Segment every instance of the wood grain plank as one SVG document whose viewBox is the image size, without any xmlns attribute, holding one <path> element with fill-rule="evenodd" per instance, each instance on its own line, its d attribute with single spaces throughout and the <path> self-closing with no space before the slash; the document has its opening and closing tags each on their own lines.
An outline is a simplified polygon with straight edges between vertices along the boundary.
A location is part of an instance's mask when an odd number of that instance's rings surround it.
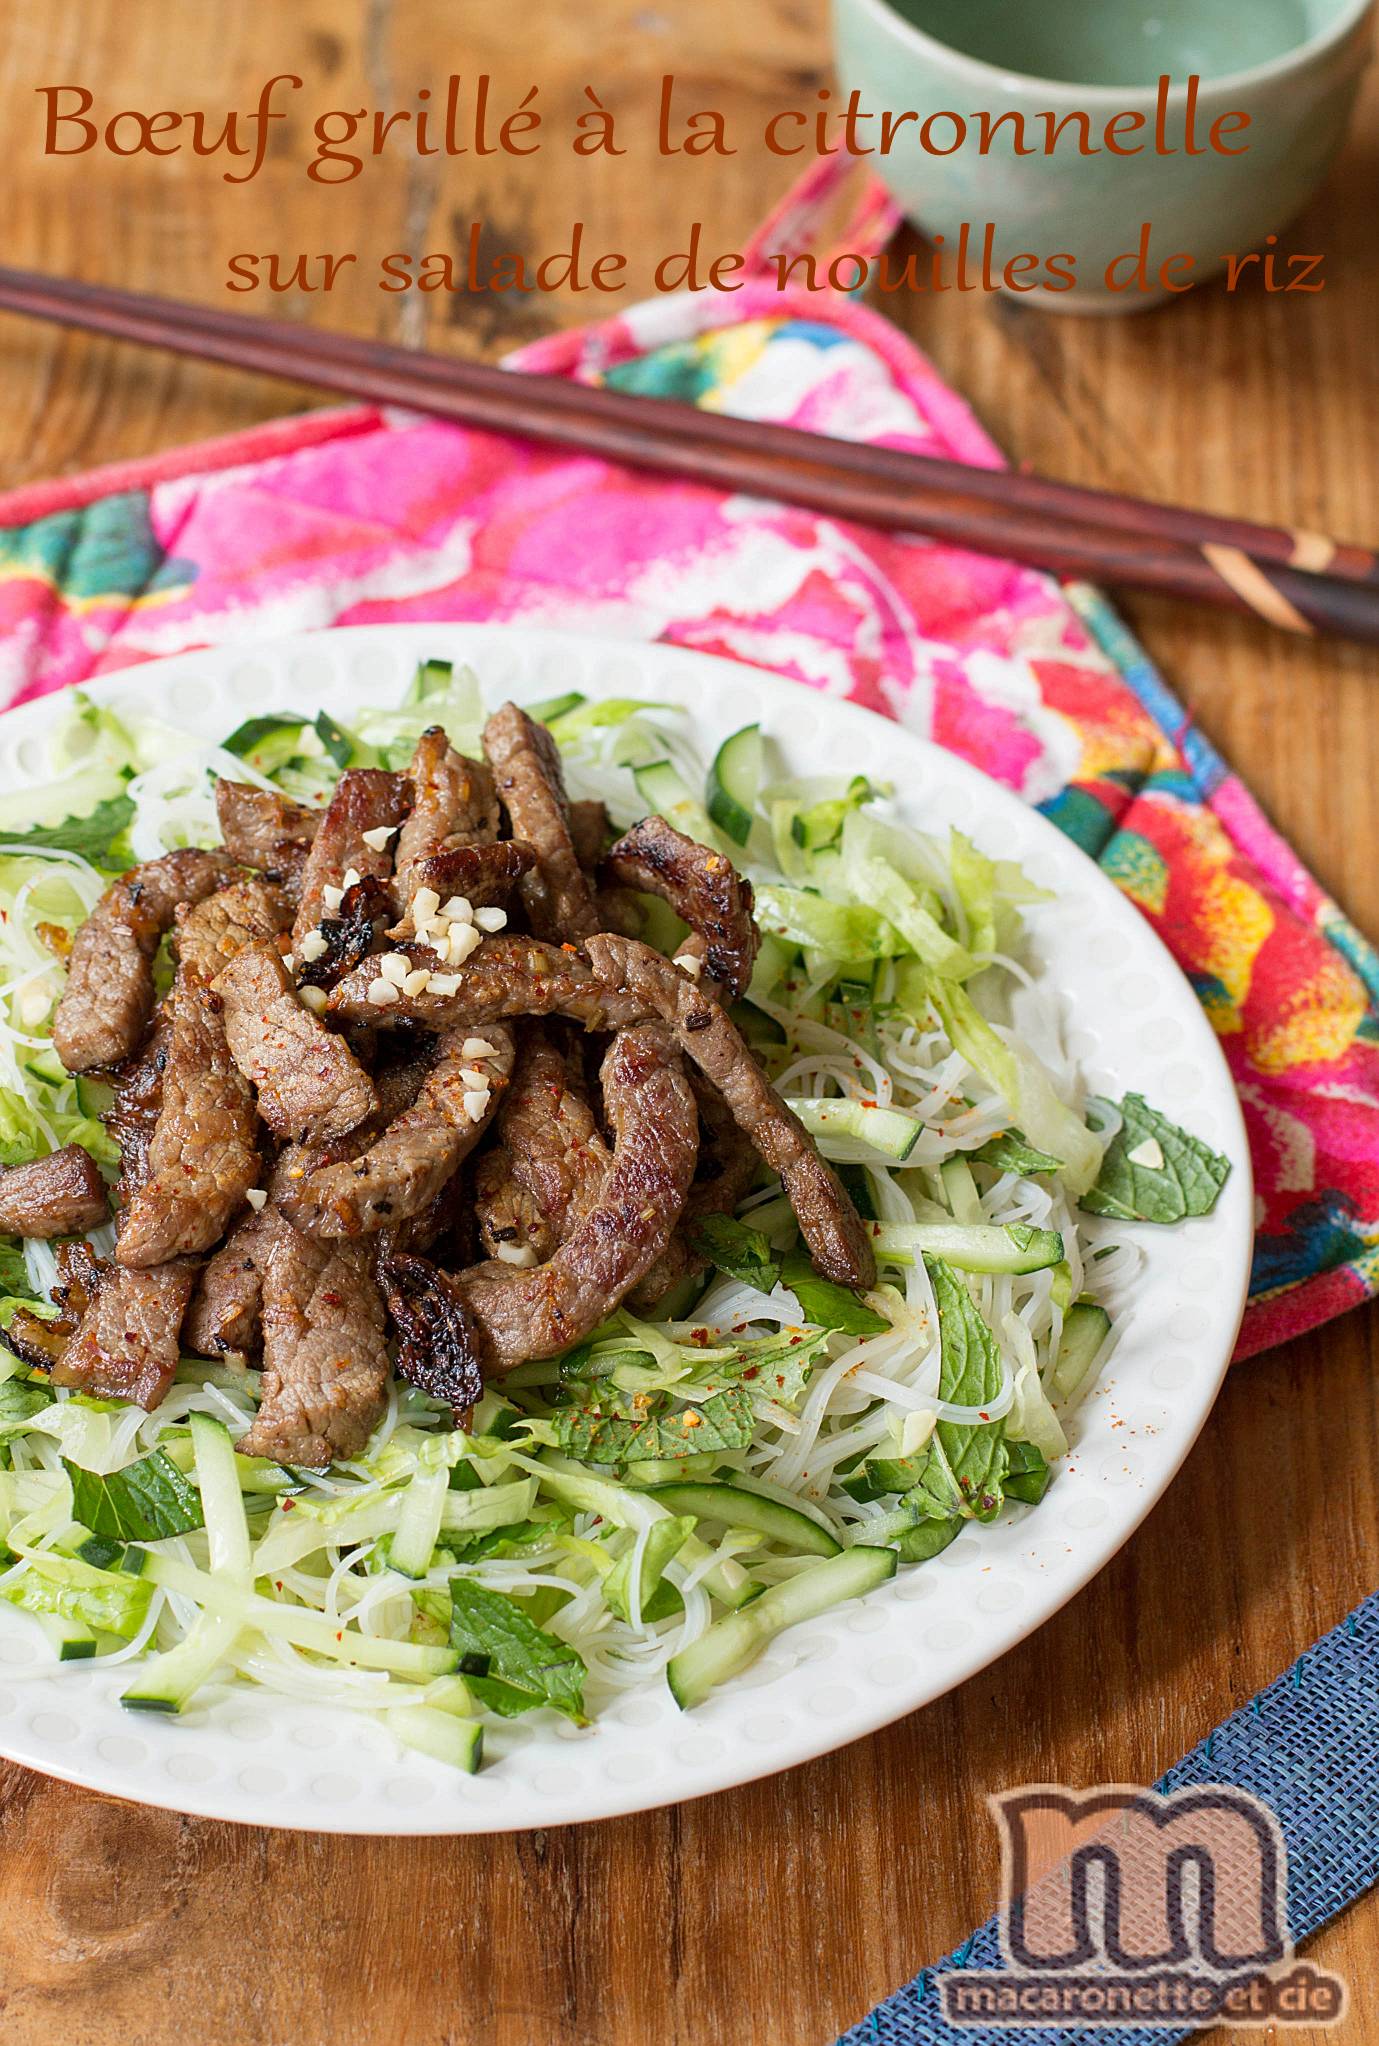
<svg viewBox="0 0 1379 2046">
<path fill-rule="evenodd" d="M 117 1804 L 0 1764 L 0 2033 L 9 2046 L 181 2046 L 191 2027 L 206 2040 L 442 2046 L 777 2046 L 823 2040 L 968 1932 L 992 1907 L 999 1863 L 985 1792 L 1031 1778 L 1150 1780 L 1372 1588 L 1379 1504 L 1375 1313 L 1366 1310 L 1235 1374 L 1176 1486 L 1103 1576 L 1030 1641 L 938 1705 L 809 1768 L 674 1811 L 493 1841 L 362 1841 L 235 1828 Z M 485 217 L 497 242 L 540 254 L 579 216 L 643 276 L 697 214 L 739 247 L 782 178 L 750 150 L 688 174 L 637 155 L 584 167 L 544 154 L 538 172 L 500 160 L 386 161 L 335 191 L 301 175 L 304 130 L 243 190 L 188 162 L 94 168 L 81 177 L 36 157 L 33 86 L 84 77 L 113 105 L 246 106 L 275 69 L 308 76 L 317 104 L 372 105 L 455 68 L 522 91 L 538 61 L 544 106 L 567 125 L 591 77 L 621 114 L 644 124 L 668 70 L 744 126 L 812 91 L 827 59 L 822 11 L 800 0 L 669 8 L 654 0 L 530 1 L 521 18 L 473 0 L 304 0 L 277 10 L 232 0 L 173 35 L 159 0 L 66 0 L 61 8 L 19 10 L 0 43 L 0 126 L 7 148 L 6 259 L 221 302 L 224 255 L 266 236 L 293 250 L 444 247 L 468 219 Z M 1379 217 L 1343 196 L 1375 189 L 1379 80 L 1371 80 L 1356 140 L 1291 245 L 1328 248 L 1329 289 L 1312 300 L 1232 302 L 1215 287 L 1174 308 L 1118 321 L 1054 319 L 976 299 L 918 299 L 896 310 L 1007 447 L 1051 473 L 1368 535 L 1378 532 Z M 1362 927 L 1379 930 L 1373 791 L 1379 781 L 1374 655 L 1361 649 L 1298 647 L 1236 620 L 1143 601 L 1133 616 L 1197 717 Z M 150 451 L 276 416 L 310 394 L 1 322 L 0 485 Z M 494 353 L 556 321 L 588 318 L 588 303 L 391 299 L 350 278 L 331 296 L 291 300 L 292 315 L 456 351 Z M 1379 1900 L 1369 1899 L 1312 1946 L 1354 1986 L 1344 2046 L 1379 2040 Z"/>
</svg>

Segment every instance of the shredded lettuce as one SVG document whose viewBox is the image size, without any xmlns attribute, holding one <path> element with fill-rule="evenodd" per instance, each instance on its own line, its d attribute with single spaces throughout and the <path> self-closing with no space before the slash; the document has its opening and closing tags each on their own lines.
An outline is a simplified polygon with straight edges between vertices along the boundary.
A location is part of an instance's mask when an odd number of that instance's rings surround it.
<svg viewBox="0 0 1379 2046">
<path fill-rule="evenodd" d="M 153 1586 L 141 1576 L 106 1570 L 55 1551 L 34 1549 L 23 1552 L 27 1567 L 22 1574 L 11 1573 L 0 1581 L 0 1598 L 33 1614 L 59 1617 L 127 1642 L 137 1634 L 147 1615 Z"/>
<path fill-rule="evenodd" d="M 1002 950 L 1019 931 L 1018 907 L 1051 900 L 1049 893 L 1032 885 L 1016 862 L 993 860 L 981 852 L 961 831 L 955 829 L 950 833 L 949 862 L 953 885 L 967 920 L 969 949 L 980 956 Z"/>
<path fill-rule="evenodd" d="M 952 1044 L 994 1085 L 1035 1148 L 1061 1158 L 1063 1180 L 1074 1194 L 1084 1193 L 1096 1179 L 1102 1160 L 1102 1147 L 1079 1116 L 1060 1099 L 1046 1070 L 1032 1051 L 1001 1037 L 979 1011 L 967 990 L 951 982 L 934 978 L 927 990 Z"/>
</svg>

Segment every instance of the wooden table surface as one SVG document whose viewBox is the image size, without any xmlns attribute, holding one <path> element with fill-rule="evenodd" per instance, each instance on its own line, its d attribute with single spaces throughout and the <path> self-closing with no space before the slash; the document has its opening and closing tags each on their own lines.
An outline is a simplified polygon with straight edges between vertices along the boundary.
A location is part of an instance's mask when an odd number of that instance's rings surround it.
<svg viewBox="0 0 1379 2046">
<path fill-rule="evenodd" d="M 368 1841 L 250 1830 L 131 1807 L 0 1765 L 0 2033 L 7 2046 L 181 2046 L 181 2041 L 426 2046 L 732 2046 L 825 2041 L 987 1916 L 999 1863 L 986 1791 L 1031 1779 L 1150 1781 L 1373 1588 L 1379 1495 L 1374 1312 L 1365 1310 L 1236 1372 L 1173 1490 L 1103 1576 L 1033 1639 L 945 1700 L 838 1755 L 735 1793 L 603 1825 L 484 1840 Z M 825 9 L 814 0 L 528 0 L 519 11 L 474 0 L 180 0 L 69 0 L 7 9 L 0 58 L 7 261 L 222 303 L 225 259 L 237 250 L 441 249 L 484 218 L 493 244 L 544 254 L 577 216 L 642 279 L 696 215 L 737 248 L 789 169 L 757 154 L 656 166 L 642 148 L 617 161 L 387 158 L 341 189 L 305 179 L 303 126 L 250 186 L 224 184 L 218 160 L 42 160 L 36 86 L 85 80 L 106 109 L 250 106 L 270 72 L 303 74 L 315 106 L 405 105 L 416 85 L 484 71 L 518 97 L 535 79 L 548 115 L 570 121 L 591 79 L 609 104 L 646 124 L 664 70 L 735 120 L 806 100 L 826 73 Z M 1012 453 L 1051 473 L 1371 538 L 1379 537 L 1379 180 L 1379 91 L 1371 89 L 1341 166 L 1288 245 L 1326 251 L 1327 289 L 1314 297 L 1233 299 L 1209 288 L 1165 312 L 1086 322 L 955 295 L 892 307 Z M 1231 619 L 1146 600 L 1130 614 L 1207 731 L 1362 928 L 1379 931 L 1374 791 L 1379 784 L 1379 666 L 1374 650 L 1305 646 Z M 311 402 L 309 393 L 0 321 L 0 487 L 235 429 Z M 293 299 L 291 315 L 460 352 L 490 353 L 586 312 L 588 301 L 388 297 L 346 277 L 330 298 Z M 1311 1947 L 1353 1984 L 1346 2042 L 1379 2039 L 1379 1899 L 1371 1895 Z"/>
</svg>

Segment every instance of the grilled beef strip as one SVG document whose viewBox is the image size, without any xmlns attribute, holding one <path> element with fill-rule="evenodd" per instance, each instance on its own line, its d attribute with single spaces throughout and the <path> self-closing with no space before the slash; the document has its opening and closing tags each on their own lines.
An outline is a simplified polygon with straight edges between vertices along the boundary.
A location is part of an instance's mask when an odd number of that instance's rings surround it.
<svg viewBox="0 0 1379 2046">
<path fill-rule="evenodd" d="M 568 804 L 568 825 L 575 855 L 582 869 L 591 880 L 614 835 L 605 803 L 597 799 L 575 799 Z"/>
<path fill-rule="evenodd" d="M 147 1173 L 148 1152 L 161 1108 L 163 1079 L 171 1042 L 171 1002 L 165 998 L 155 1013 L 151 1027 L 137 1053 L 111 1074 L 112 1100 L 100 1118 L 119 1148 L 121 1167 L 115 1190 L 116 1208 L 124 1209 Z"/>
<path fill-rule="evenodd" d="M 79 1325 L 52 1371 L 53 1382 L 100 1398 L 127 1399 L 150 1411 L 160 1403 L 174 1379 L 180 1356 L 179 1331 L 199 1268 L 192 1258 L 177 1258 L 147 1270 L 112 1265 L 96 1292 Z"/>
<path fill-rule="evenodd" d="M 445 1241 L 447 1267 L 473 1263 L 477 1255 L 477 1234 L 473 1225 L 471 1190 L 463 1167 L 445 1182 L 429 1203 L 414 1216 L 378 1232 L 372 1240 L 376 1246 L 376 1262 L 380 1271 L 390 1257 L 402 1252 L 428 1253 Z"/>
<path fill-rule="evenodd" d="M 233 1223 L 225 1241 L 201 1268 L 183 1323 L 182 1340 L 189 1352 L 204 1357 L 246 1356 L 258 1347 L 261 1330 L 262 1266 L 272 1242 L 275 1220 L 274 1212 L 268 1209 L 248 1210 Z"/>
<path fill-rule="evenodd" d="M 51 1372 L 59 1361 L 74 1331 L 73 1326 L 64 1327 L 60 1321 L 37 1316 L 27 1308 L 21 1307 L 15 1311 L 5 1335 L 6 1346 L 25 1363 L 43 1372 Z"/>
<path fill-rule="evenodd" d="M 282 1137 L 323 1141 L 346 1134 L 377 1110 L 377 1095 L 367 1073 L 343 1039 L 327 1030 L 319 1017 L 303 1004 L 276 945 L 262 940 L 241 950 L 213 984 L 223 1003 L 224 1026 L 231 1057 L 241 1073 L 256 1088 L 258 1111 L 270 1129 Z"/>
<path fill-rule="evenodd" d="M 682 1049 L 720 1093 L 765 1162 L 780 1175 L 816 1267 L 823 1276 L 858 1289 L 875 1284 L 875 1262 L 869 1238 L 848 1195 L 796 1117 L 773 1088 L 717 1000 L 681 970 L 640 942 L 603 932 L 587 940 L 585 953 L 514 936 L 488 939 L 453 977 L 458 984 L 453 994 L 437 993 L 432 986 L 383 1010 L 371 1009 L 357 972 L 342 982 L 331 999 L 332 1010 L 345 1020 L 380 1020 L 393 1027 L 412 1020 L 434 1027 L 482 1027 L 515 1016 L 564 1014 L 590 1030 L 616 1030 L 656 1017 L 672 1029 Z M 414 962 L 442 971 L 434 954 L 412 947 Z"/>
<path fill-rule="evenodd" d="M 524 1028 L 512 1082 L 497 1116 L 497 1145 L 479 1161 L 475 1175 L 475 1202 L 481 1239 L 490 1256 L 501 1257 L 503 1249 L 534 1253 L 538 1262 L 546 1259 L 571 1232 L 598 1194 L 609 1168 L 609 1154 L 573 1063 L 540 1023 L 530 1022 Z"/>
<path fill-rule="evenodd" d="M 443 903 L 456 895 L 468 900 L 473 908 L 507 905 L 517 884 L 536 865 L 536 855 L 530 847 L 517 839 L 458 847 L 415 861 L 397 877 L 395 888 L 406 907 L 388 936 L 395 941 L 408 941 L 416 935 L 412 904 L 419 889 L 431 888 Z"/>
<path fill-rule="evenodd" d="M 97 1397 L 130 1398 L 149 1408 L 159 1403 L 173 1378 L 180 1355 L 179 1326 L 195 1274 L 195 1264 L 183 1259 L 147 1272 L 130 1270 L 95 1259 L 83 1245 L 58 1253 L 62 1282 L 54 1292 L 61 1311 L 55 1322 L 33 1320 L 33 1330 L 21 1329 L 18 1315 L 7 1339 L 32 1361 L 54 1366 L 54 1381 Z M 163 1081 L 172 1043 L 171 1001 L 163 1002 L 139 1052 L 112 1075 L 114 1099 L 102 1118 L 121 1148 L 121 1176 L 116 1191 L 122 1209 L 134 1200 L 147 1174 L 149 1155 L 162 1104 Z M 35 1348 L 26 1346 L 25 1335 L 35 1336 Z"/>
<path fill-rule="evenodd" d="M 513 838 L 527 842 L 536 853 L 537 865 L 521 882 L 522 898 L 532 930 L 538 937 L 556 942 L 581 940 L 599 927 L 592 890 L 578 860 L 571 835 L 569 809 L 558 750 L 549 732 L 510 702 L 489 717 L 483 732 L 483 746 L 509 819 Z"/>
<path fill-rule="evenodd" d="M 521 1261 L 529 1264 L 528 1251 L 538 1263 L 547 1259 L 560 1239 L 533 1197 L 514 1175 L 512 1155 L 504 1145 L 496 1144 L 476 1161 L 473 1178 L 474 1212 L 483 1249 L 489 1257 L 497 1257 L 500 1245 L 510 1246 L 522 1254 Z"/>
<path fill-rule="evenodd" d="M 711 1215 L 730 1214 L 752 1186 L 760 1162 L 752 1142 L 736 1122 L 722 1097 L 696 1072 L 690 1078 L 701 1113 L 701 1136 L 698 1168 L 680 1222 L 665 1252 L 629 1296 L 629 1304 L 639 1315 L 650 1310 L 679 1282 L 703 1272 L 709 1262 L 695 1246 L 695 1225 Z"/>
<path fill-rule="evenodd" d="M 453 975 L 429 948 L 411 943 L 403 947 L 415 967 L 424 967 L 441 978 L 458 978 L 454 993 L 435 992 L 430 986 L 381 1010 L 368 1002 L 370 974 L 367 967 L 355 970 L 337 985 L 329 1000 L 328 1014 L 337 1022 L 371 1024 L 387 1029 L 411 1022 L 435 1029 L 450 1029 L 462 1022 L 476 1028 L 518 1016 L 565 1015 L 592 1031 L 610 1031 L 646 1019 L 635 998 L 613 996 L 576 947 L 556 945 L 517 935 L 502 934 L 487 939 Z"/>
<path fill-rule="evenodd" d="M 209 984 L 229 961 L 250 943 L 278 938 L 286 932 L 292 922 L 292 908 L 283 889 L 257 878 L 233 882 L 194 907 L 178 909 L 175 942 L 179 968 Z"/>
<path fill-rule="evenodd" d="M 702 961 L 707 978 L 731 1001 L 740 997 L 748 985 L 761 939 L 753 915 L 753 893 L 750 881 L 740 877 L 729 858 L 686 837 L 658 815 L 644 818 L 613 845 L 602 865 L 600 877 L 618 886 L 661 896 L 690 927 L 691 934 L 681 952 Z"/>
<path fill-rule="evenodd" d="M 82 1147 L 73 1143 L 34 1161 L 0 1171 L 0 1234 L 46 1239 L 83 1234 L 110 1219 L 106 1185 L 92 1156 Z"/>
<path fill-rule="evenodd" d="M 109 1268 L 108 1261 L 97 1256 L 85 1240 L 76 1239 L 60 1245 L 54 1255 L 59 1275 L 50 1295 L 59 1310 L 58 1323 L 72 1330 L 79 1323 Z"/>
<path fill-rule="evenodd" d="M 424 1211 L 483 1136 L 498 1107 L 511 1075 L 514 1055 L 513 1032 L 501 1025 L 494 1025 L 492 1037 L 477 1041 L 464 1029 L 447 1034 L 413 1104 L 398 1115 L 360 1156 L 317 1166 L 281 1197 L 284 1210 L 301 1229 L 325 1238 L 352 1237 L 394 1226 Z M 470 1115 L 466 1101 L 487 1089 L 489 1103 L 476 1118 Z M 466 1055 L 465 1045 L 476 1041 L 490 1045 L 490 1052 Z"/>
<path fill-rule="evenodd" d="M 399 1338 L 397 1374 L 430 1397 L 448 1402 L 461 1426 L 483 1390 L 479 1332 L 465 1304 L 461 1286 L 425 1257 L 397 1250 L 379 1262 L 387 1305 Z"/>
<path fill-rule="evenodd" d="M 180 906 L 199 902 L 238 876 L 238 865 L 223 853 L 186 848 L 134 867 L 107 890 L 74 938 L 66 981 L 53 1026 L 53 1043 L 68 1072 L 78 1073 L 119 1064 L 135 1050 L 154 1005 L 153 964 L 159 945 Z"/>
<path fill-rule="evenodd" d="M 492 842 L 498 835 L 499 811 L 492 776 L 486 764 L 459 755 L 440 726 L 433 726 L 420 736 L 408 773 L 415 790 L 414 807 L 400 831 L 396 851 L 396 867 L 400 887 L 399 908 L 415 890 L 406 886 L 408 874 L 417 863 L 459 846 Z"/>
<path fill-rule="evenodd" d="M 263 881 L 250 879 L 233 883 L 177 917 L 178 982 L 164 1017 L 155 1060 L 146 1061 L 144 1087 L 157 1101 L 144 1100 L 138 1128 L 140 1189 L 128 1197 L 116 1256 L 121 1263 L 147 1265 L 171 1254 L 209 1248 L 232 1221 L 245 1193 L 260 1177 L 257 1120 L 250 1089 L 230 1058 L 218 998 L 208 992 L 209 981 L 249 944 L 279 938 L 291 923 L 292 909 L 282 889 Z M 116 1106 L 107 1119 L 120 1135 L 132 1120 L 127 1098 L 140 1082 L 138 1067 L 117 1090 Z M 200 1319 L 208 1285 L 219 1295 L 219 1279 L 201 1275 L 188 1314 L 189 1324 Z M 226 1341 L 212 1355 L 244 1347 Z M 146 1127 L 151 1105 L 155 1121 Z"/>
<path fill-rule="evenodd" d="M 174 986 L 169 1049 L 163 1076 L 161 1109 L 147 1152 L 146 1175 L 121 1215 L 115 1258 L 121 1266 L 147 1269 L 177 1257 L 210 1249 L 219 1239 L 259 1177 L 258 1123 L 251 1089 L 231 1058 L 217 998 L 193 968 L 183 967 Z"/>
<path fill-rule="evenodd" d="M 317 1469 L 359 1455 L 385 1407 L 390 1368 L 383 1303 L 367 1250 L 362 1245 L 329 1243 L 310 1238 L 271 1208 L 271 1237 L 262 1269 L 263 1399 L 254 1423 L 237 1445 L 241 1453 Z"/>
<path fill-rule="evenodd" d="M 110 1268 L 81 1237 L 60 1244 L 54 1256 L 60 1275 L 50 1294 L 58 1312 L 53 1317 L 41 1318 L 23 1306 L 14 1313 L 4 1338 L 6 1345 L 26 1362 L 44 1371 L 52 1370 L 80 1323 Z"/>
<path fill-rule="evenodd" d="M 642 1024 L 617 1034 L 600 1068 L 605 1110 L 614 1135 L 613 1156 L 598 1197 L 547 1263 L 525 1271 L 500 1263 L 485 1263 L 455 1277 L 457 1292 L 477 1330 L 485 1367 L 505 1372 L 523 1361 L 555 1355 L 603 1321 L 664 1251 L 679 1216 L 693 1175 L 698 1145 L 698 1117 L 694 1097 L 668 1033 L 659 1024 Z"/>
<path fill-rule="evenodd" d="M 380 851 L 367 844 L 363 835 L 369 831 L 403 826 L 411 806 L 413 787 L 407 777 L 374 769 L 352 769 L 343 774 L 313 840 L 302 877 L 299 906 L 292 933 L 294 951 L 300 952 L 302 939 L 330 913 L 324 899 L 325 887 L 341 888 L 347 871 L 387 881 L 394 870 L 391 842 Z"/>
<path fill-rule="evenodd" d="M 629 1001 L 658 1017 L 720 1095 L 767 1165 L 780 1177 L 816 1269 L 826 1278 L 861 1290 L 875 1284 L 875 1259 L 869 1236 L 848 1194 L 797 1117 L 767 1079 L 751 1051 L 716 1000 L 673 964 L 639 942 L 603 933 L 589 940 L 587 950 L 594 971 L 619 1001 Z"/>
<path fill-rule="evenodd" d="M 233 857 L 281 881 L 295 898 L 310 848 L 325 812 L 302 806 L 275 792 L 222 778 L 217 781 L 215 795 L 218 822 L 226 851 Z"/>
<path fill-rule="evenodd" d="M 282 1152 L 267 1183 L 270 1206 L 241 1215 L 224 1242 L 204 1266 L 184 1323 L 183 1340 L 194 1354 L 212 1357 L 253 1352 L 261 1340 L 262 1276 L 267 1257 L 283 1223 L 277 1207 L 316 1165 L 354 1157 L 368 1145 L 372 1134 L 403 1113 L 414 1103 L 432 1063 L 429 1044 L 422 1052 L 409 1052 L 380 1067 L 374 1079 L 380 1107 L 371 1122 L 316 1151 L 290 1145 Z M 429 1217 L 422 1215 L 409 1227 L 424 1232 Z"/>
</svg>

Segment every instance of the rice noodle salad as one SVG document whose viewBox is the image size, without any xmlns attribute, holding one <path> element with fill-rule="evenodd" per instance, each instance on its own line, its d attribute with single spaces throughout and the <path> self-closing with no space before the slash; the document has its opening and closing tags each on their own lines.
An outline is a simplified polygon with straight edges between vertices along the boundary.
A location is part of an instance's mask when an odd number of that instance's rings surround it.
<svg viewBox="0 0 1379 2046">
<path fill-rule="evenodd" d="M 516 1713 L 554 1710 L 581 1724 L 629 1689 L 665 1683 L 689 1711 L 782 1631 L 935 1556 L 965 1528 L 1037 1509 L 1068 1446 L 1070 1417 L 1104 1370 L 1151 1222 L 1184 1222 L 1210 1211 L 1228 1164 L 1142 1099 L 1089 1100 L 1061 1046 L 1061 995 L 1029 964 L 1021 911 L 1045 898 L 1033 875 L 953 834 L 941 842 L 902 825 L 885 791 L 859 778 L 783 780 L 757 727 L 709 740 L 673 705 L 570 696 L 527 709 L 557 744 L 571 798 L 600 800 L 617 830 L 651 814 L 727 856 L 753 887 L 761 950 L 731 1020 L 846 1187 L 875 1248 L 877 1284 L 859 1293 L 817 1275 L 779 1181 L 761 1164 L 735 1206 L 701 1221 L 686 1276 L 650 1311 L 623 1304 L 578 1344 L 491 1376 L 464 1412 L 394 1377 L 382 1417 L 359 1456 L 316 1470 L 237 1452 L 262 1398 L 255 1359 L 185 1356 L 155 1410 L 54 1385 L 21 1347 L 0 1349 L 0 1596 L 31 1617 L 64 1667 L 125 1665 L 130 1709 L 212 1712 L 243 1686 L 375 1715 L 400 1741 L 469 1771 Z M 216 747 L 75 695 L 52 740 L 49 782 L 0 799 L 0 1163 L 11 1168 L 77 1144 L 113 1183 L 120 1165 L 103 1078 L 66 1072 L 51 1039 L 72 936 L 120 872 L 176 848 L 217 845 L 215 787 L 222 777 L 320 807 L 347 768 L 405 769 L 422 731 L 440 724 L 459 753 L 478 758 L 485 708 L 474 676 L 425 663 L 401 706 L 362 713 L 348 731 L 327 715 L 255 717 Z M 0 1324 L 55 1317 L 61 1263 L 49 1240 L 0 1237 Z M 641 898 L 642 938 L 680 959 L 686 930 L 661 899 Z M 111 1258 L 116 1228 L 106 1222 L 87 1238 L 97 1260 Z M 160 993 L 173 975 L 166 941 L 156 962 Z"/>
</svg>

